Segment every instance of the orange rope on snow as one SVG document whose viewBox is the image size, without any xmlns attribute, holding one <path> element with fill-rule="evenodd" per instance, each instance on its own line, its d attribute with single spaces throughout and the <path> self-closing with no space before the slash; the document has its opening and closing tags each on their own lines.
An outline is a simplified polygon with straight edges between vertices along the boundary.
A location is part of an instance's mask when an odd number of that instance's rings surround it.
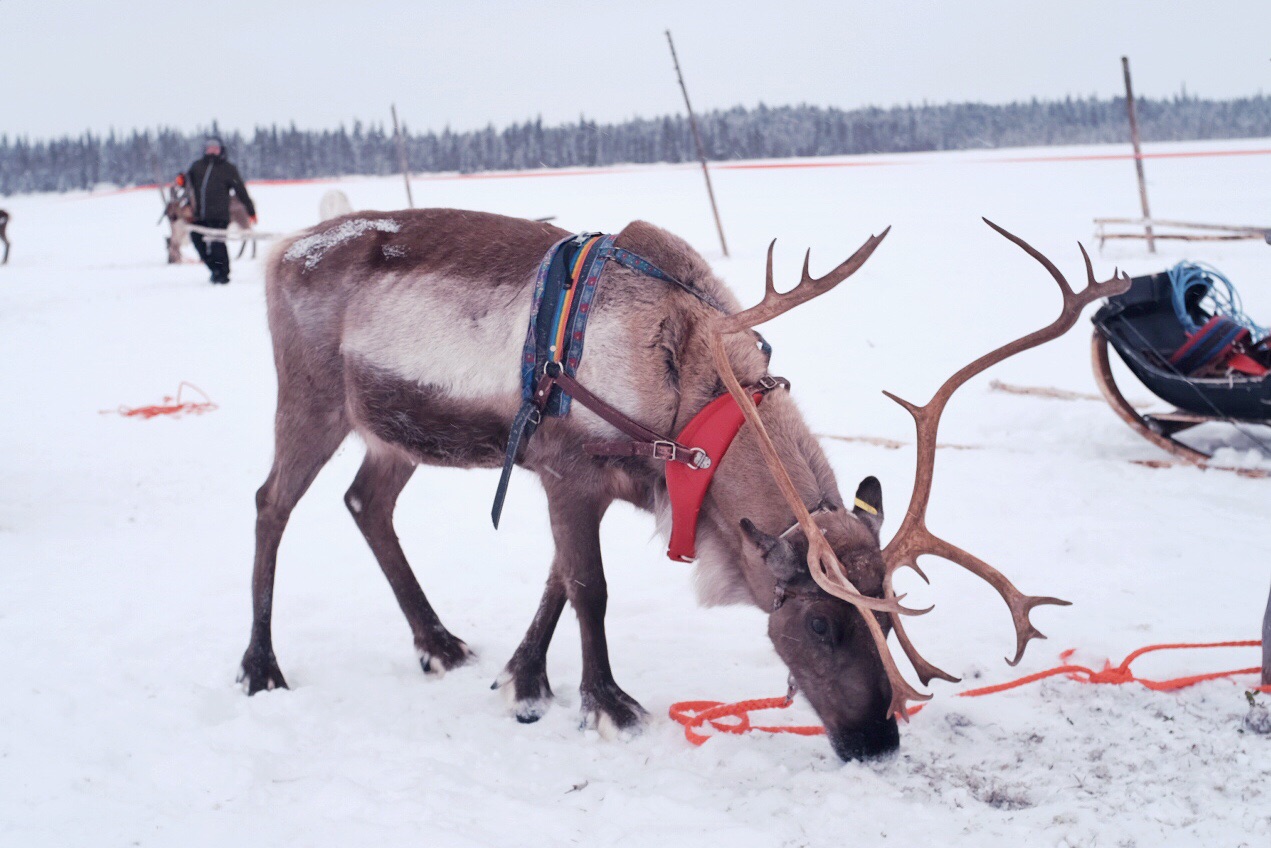
<svg viewBox="0 0 1271 848">
<path fill-rule="evenodd" d="M 756 726 L 751 723 L 749 712 L 770 709 L 783 709 L 791 706 L 792 700 L 786 697 L 748 700 L 730 704 L 713 701 L 689 701 L 672 704 L 669 713 L 671 718 L 684 726 L 686 739 L 698 747 L 711 738 L 696 731 L 704 724 L 708 723 L 718 732 L 741 734 L 754 730 L 769 733 L 787 733 L 810 736 L 824 734 L 825 730 L 822 726 Z"/>
<path fill-rule="evenodd" d="M 1131 653 L 1117 667 L 1106 661 L 1102 671 L 1067 663 L 1076 650 L 1070 649 L 1059 654 L 1063 665 L 1000 684 L 957 692 L 958 697 L 980 697 L 1020 687 L 1054 676 L 1065 675 L 1076 682 L 1115 685 L 1134 682 L 1156 691 L 1174 691 L 1207 681 L 1245 674 L 1260 674 L 1261 666 L 1187 676 L 1160 681 L 1136 677 L 1129 666 L 1140 656 L 1156 651 L 1231 647 L 1261 647 L 1259 639 L 1204 643 L 1172 643 L 1146 646 Z M 707 723 L 717 732 L 739 734 L 755 731 L 770 733 L 789 733 L 808 736 L 825 734 L 822 726 L 761 726 L 752 724 L 749 714 L 753 711 L 788 708 L 793 702 L 790 697 L 745 700 L 732 704 L 714 701 L 689 701 L 673 704 L 669 711 L 670 718 L 684 727 L 686 739 L 695 746 L 703 745 L 711 736 L 699 731 Z M 1255 692 L 1271 693 L 1271 685 L 1252 687 Z M 907 711 L 912 715 L 921 711 L 923 705 L 918 705 Z"/>
<path fill-rule="evenodd" d="M 1130 666 L 1135 659 L 1148 653 L 1167 650 L 1233 647 L 1261 647 L 1261 642 L 1256 640 L 1206 643 L 1173 643 L 1147 646 L 1130 653 L 1121 664 L 1114 667 L 1106 661 L 1103 669 L 1098 671 L 1077 665 L 1064 665 L 1009 682 L 992 686 L 969 690 L 958 693 L 959 697 L 977 697 L 1007 690 L 1060 674 L 1067 674 L 1070 679 L 1085 683 L 1106 684 L 1119 684 L 1135 682 L 1155 691 L 1171 691 L 1191 686 L 1201 682 L 1243 674 L 1261 673 L 1261 666 L 1256 667 L 1188 676 L 1161 681 L 1139 678 L 1133 675 Z M 1060 653 L 1060 659 L 1066 663 L 1075 651 L 1070 649 Z"/>
<path fill-rule="evenodd" d="M 163 415 L 178 417 L 186 414 L 197 415 L 212 411 L 219 408 L 202 389 L 186 381 L 182 381 L 175 396 L 165 396 L 161 404 L 133 408 L 121 405 L 116 410 L 101 410 L 101 414 L 118 414 L 125 417 L 136 417 L 148 419 Z M 202 401 L 183 401 L 183 393 L 187 388 L 203 397 Z"/>
</svg>

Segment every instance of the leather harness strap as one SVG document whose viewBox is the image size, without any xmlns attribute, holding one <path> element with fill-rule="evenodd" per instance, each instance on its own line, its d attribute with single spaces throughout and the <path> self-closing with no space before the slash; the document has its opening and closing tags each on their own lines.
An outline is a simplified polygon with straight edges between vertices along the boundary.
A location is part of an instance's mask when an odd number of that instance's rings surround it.
<svg viewBox="0 0 1271 848">
<path fill-rule="evenodd" d="M 675 462 L 681 462 L 696 468 L 708 468 L 712 463 L 711 458 L 701 448 L 688 448 L 674 441 L 661 439 L 654 441 L 616 441 L 588 442 L 584 444 L 584 450 L 590 455 L 608 457 L 640 457 Z"/>
<path fill-rule="evenodd" d="M 567 416 L 572 399 L 627 436 L 629 440 L 585 442 L 582 449 L 590 455 L 600 457 L 635 457 L 665 461 L 667 487 L 673 510 L 673 532 L 668 556 L 681 562 L 695 558 L 694 541 L 698 514 L 719 463 L 745 420 L 735 400 L 728 393 L 714 399 L 690 420 L 677 438 L 671 438 L 638 423 L 581 385 L 574 376 L 581 359 L 586 324 L 599 276 L 609 260 L 641 274 L 672 284 L 725 315 L 729 311 L 704 289 L 676 279 L 642 257 L 614 245 L 615 236 L 594 233 L 565 237 L 552 246 L 541 262 L 534 291 L 530 322 L 522 358 L 522 404 L 510 429 L 503 468 L 490 515 L 497 529 L 512 470 L 525 443 L 545 418 Z M 757 404 L 772 389 L 790 386 L 786 380 L 765 375 L 759 382 L 745 389 Z M 772 349 L 758 333 L 753 334 L 767 358 Z"/>
<path fill-rule="evenodd" d="M 631 438 L 627 440 L 598 441 L 583 443 L 584 450 L 590 455 L 608 457 L 641 457 L 679 463 L 694 469 L 709 469 L 720 456 L 712 457 L 705 447 L 694 445 L 687 445 L 676 439 L 661 434 L 635 421 L 593 393 L 553 363 L 547 363 L 534 393 L 534 402 L 545 402 L 554 387 L 558 385 L 586 408 Z M 776 388 L 789 388 L 789 381 L 779 377 L 765 376 L 756 383 L 745 388 L 757 399 Z M 694 425 L 703 414 L 699 413 L 686 425 L 682 434 L 695 434 L 698 428 Z"/>
<path fill-rule="evenodd" d="M 549 362 L 545 365 L 532 398 L 534 404 L 546 403 L 556 385 L 599 417 L 630 437 L 630 441 L 585 442 L 584 450 L 593 456 L 616 457 L 641 457 L 667 461 L 665 475 L 672 511 L 672 531 L 667 553 L 670 560 L 689 562 L 696 558 L 695 541 L 699 513 L 718 466 L 744 422 L 744 416 L 735 399 L 729 393 L 716 397 L 687 423 L 677 439 L 664 436 L 633 420 L 588 390 L 556 363 Z M 755 403 L 760 403 L 766 394 L 778 388 L 789 388 L 789 382 L 783 378 L 766 375 L 745 389 Z"/>
<path fill-rule="evenodd" d="M 584 448 L 589 454 L 612 456 L 648 455 L 654 458 L 680 462 L 697 467 L 705 467 L 697 463 L 704 461 L 708 466 L 709 460 L 701 450 L 695 451 L 636 422 L 588 390 L 555 363 L 549 362 L 544 366 L 544 372 L 537 385 L 533 399 L 537 403 L 545 403 L 553 388 L 557 386 L 599 417 L 630 437 L 633 442 L 605 442 L 585 443 Z M 663 450 L 644 453 L 639 448 L 643 445 L 667 447 Z M 609 453 L 610 448 L 618 452 Z"/>
</svg>

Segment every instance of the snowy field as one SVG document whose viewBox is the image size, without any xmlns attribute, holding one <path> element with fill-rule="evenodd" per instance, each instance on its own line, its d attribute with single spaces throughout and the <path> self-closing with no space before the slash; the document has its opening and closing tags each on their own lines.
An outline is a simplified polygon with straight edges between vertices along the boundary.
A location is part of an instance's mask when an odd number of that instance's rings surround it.
<svg viewBox="0 0 1271 848">
<path fill-rule="evenodd" d="M 1271 480 L 1131 462 L 1166 458 L 1095 400 L 1058 401 L 991 391 L 990 380 L 1092 393 L 1088 321 L 1054 344 L 1010 360 L 967 386 L 948 409 L 941 440 L 977 449 L 940 452 L 930 519 L 932 529 L 998 566 L 1025 591 L 1072 600 L 1033 615 L 1050 641 L 1033 643 L 1018 670 L 1001 662 L 1014 646 L 1008 612 L 988 586 L 937 560 L 928 565 L 931 587 L 904 573 L 911 601 L 937 609 L 909 626 L 919 649 L 965 682 L 934 685 L 935 700 L 903 730 L 899 754 L 876 762 L 841 764 L 823 738 L 730 735 L 693 748 L 666 712 L 676 700 L 757 698 L 782 694 L 787 678 L 754 608 L 698 609 L 689 567 L 667 561 L 650 516 L 615 506 L 604 526 L 612 658 L 617 680 L 653 714 L 645 733 L 612 743 L 578 729 L 579 641 L 571 614 L 563 618 L 548 664 L 558 703 L 537 725 L 518 725 L 490 687 L 534 613 L 552 551 L 543 497 L 535 479 L 519 471 L 499 533 L 488 522 L 496 472 L 422 469 L 396 511 L 403 544 L 441 619 L 480 654 L 477 662 L 434 681 L 420 673 L 403 616 L 341 500 L 362 456 L 359 443 L 347 442 L 296 510 L 281 549 L 273 639 L 291 689 L 246 698 L 233 683 L 249 631 L 255 492 L 270 466 L 275 383 L 263 305 L 263 262 L 235 262 L 231 286 L 212 287 L 201 265 L 165 266 L 154 191 L 7 198 L 13 258 L 0 272 L 0 680 L 0 846 L 377 846 L 712 845 L 1238 846 L 1271 844 L 1271 739 L 1245 730 L 1247 677 L 1162 695 L 1134 686 L 1083 686 L 1062 678 L 988 698 L 958 699 L 953 693 L 1054 666 L 1065 647 L 1094 667 L 1151 642 L 1257 639 L 1269 575 Z M 554 217 L 565 229 L 614 231 L 641 217 L 687 237 L 748 302 L 759 298 L 767 240 L 778 236 L 778 277 L 793 283 L 805 247 L 820 274 L 890 223 L 894 231 L 861 272 L 821 302 L 763 328 L 776 349 L 772 371 L 787 377 L 817 433 L 912 440 L 910 420 L 881 390 L 922 402 L 948 374 L 984 351 L 1053 320 L 1059 301 L 1045 271 L 978 221 L 983 214 L 1035 244 L 1080 285 L 1084 276 L 1076 241 L 1091 242 L 1092 217 L 1137 214 L 1133 169 L 1122 147 L 815 159 L 813 168 L 718 169 L 714 180 L 733 257 L 723 260 L 695 167 L 416 180 L 417 203 Z M 1151 153 L 1224 150 L 1252 155 L 1153 158 L 1146 164 L 1154 212 L 1164 218 L 1256 225 L 1271 218 L 1271 141 L 1151 146 Z M 1159 271 L 1186 257 L 1213 262 L 1241 287 L 1250 314 L 1271 321 L 1271 247 L 1255 242 L 1160 250 L 1126 242 L 1094 254 L 1097 275 Z M 349 179 L 332 183 L 253 187 L 263 230 L 285 232 L 315 223 L 320 195 L 337 184 L 359 209 L 403 206 L 401 179 Z M 883 480 L 892 532 L 912 481 L 912 450 L 825 439 L 844 490 L 869 473 Z M 1154 679 L 1258 664 L 1255 649 L 1148 656 L 1135 669 Z M 205 416 L 142 421 L 99 411 L 157 403 L 187 379 L 220 405 Z M 1268 465 L 1233 436 L 1227 462 Z M 771 721 L 813 722 L 804 702 Z"/>
</svg>

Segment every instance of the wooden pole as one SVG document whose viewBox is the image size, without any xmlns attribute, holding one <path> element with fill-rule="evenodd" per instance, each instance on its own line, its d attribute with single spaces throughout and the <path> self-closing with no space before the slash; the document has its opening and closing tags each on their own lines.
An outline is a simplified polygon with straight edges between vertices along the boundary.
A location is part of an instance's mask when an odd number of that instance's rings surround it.
<svg viewBox="0 0 1271 848">
<path fill-rule="evenodd" d="M 1271 685 L 1271 594 L 1269 594 L 1267 606 L 1264 615 L 1262 630 L 1262 666 L 1261 683 L 1265 686 Z"/>
<path fill-rule="evenodd" d="M 398 149 L 400 164 L 404 179 L 409 208 L 414 209 L 406 151 L 405 140 L 400 130 L 395 104 L 391 104 L 391 110 L 394 126 L 394 133 Z"/>
<path fill-rule="evenodd" d="M 723 253 L 726 258 L 730 255 L 728 250 L 709 174 L 704 147 L 679 64 L 669 28 L 666 33 L 678 80 L 686 105 L 698 155 L 705 180 L 709 198 Z"/>
<path fill-rule="evenodd" d="M 1121 60 L 1126 91 L 1126 98 L 1127 110 L 1134 155 L 1143 218 L 1150 221 L 1151 217 L 1148 200 L 1140 142 L 1128 57 L 1123 56 Z M 1145 226 L 1147 245 L 1150 253 L 1155 253 L 1155 241 L 1152 227 L 1150 223 Z"/>
</svg>

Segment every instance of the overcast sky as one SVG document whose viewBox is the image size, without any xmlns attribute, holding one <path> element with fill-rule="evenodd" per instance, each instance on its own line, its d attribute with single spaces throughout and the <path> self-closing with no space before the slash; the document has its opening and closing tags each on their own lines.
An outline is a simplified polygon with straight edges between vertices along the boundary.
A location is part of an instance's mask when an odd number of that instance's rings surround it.
<svg viewBox="0 0 1271 848">
<path fill-rule="evenodd" d="M 397 0 L 111 0 L 0 0 L 0 134 L 34 136 L 168 125 L 191 131 L 216 119 L 225 130 L 275 122 L 315 129 L 386 118 L 391 101 L 413 129 L 465 129 L 541 117 L 548 123 L 575 120 L 581 114 L 604 121 L 682 111 L 663 31 L 671 27 L 696 108 L 802 103 L 844 107 L 954 101 L 991 102 L 1122 92 L 1119 56 L 1130 55 L 1137 92 L 1161 97 L 1181 91 L 1221 98 L 1271 91 L 1271 0 L 1190 2 L 1111 0 L 1009 0 L 874 2 L 811 0 L 632 2 L 549 0 L 530 4 L 479 0 L 443 3 Z"/>
</svg>

